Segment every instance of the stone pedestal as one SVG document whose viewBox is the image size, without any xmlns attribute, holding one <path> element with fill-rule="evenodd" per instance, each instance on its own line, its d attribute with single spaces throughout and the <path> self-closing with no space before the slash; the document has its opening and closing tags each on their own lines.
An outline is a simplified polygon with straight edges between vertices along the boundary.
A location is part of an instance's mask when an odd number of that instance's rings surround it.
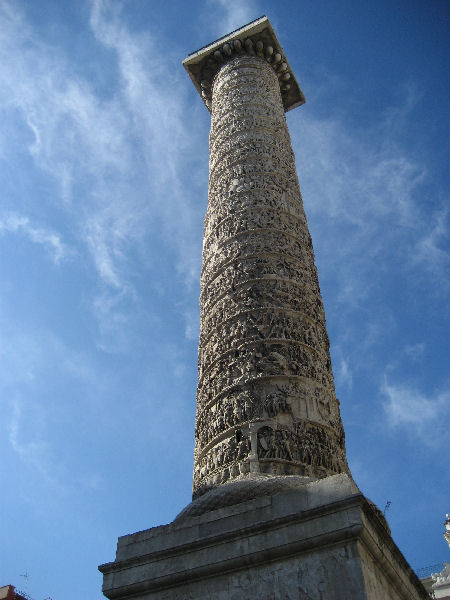
<svg viewBox="0 0 450 600">
<path fill-rule="evenodd" d="M 394 543 L 379 511 L 362 496 L 349 476 L 342 474 L 315 481 L 298 484 L 296 488 L 269 495 L 258 496 L 244 502 L 207 511 L 197 516 L 189 515 L 189 508 L 170 524 L 122 537 L 118 541 L 116 561 L 99 567 L 104 576 L 103 593 L 112 600 L 138 599 L 143 600 L 354 600 L 407 600 L 429 598 L 424 588 Z"/>
</svg>

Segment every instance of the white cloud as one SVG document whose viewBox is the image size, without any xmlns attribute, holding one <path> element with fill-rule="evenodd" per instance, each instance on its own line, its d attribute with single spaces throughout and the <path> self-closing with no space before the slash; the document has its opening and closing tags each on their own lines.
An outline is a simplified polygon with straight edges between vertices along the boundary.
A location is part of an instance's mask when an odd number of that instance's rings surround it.
<svg viewBox="0 0 450 600">
<path fill-rule="evenodd" d="M 49 229 L 33 226 L 28 218 L 13 213 L 9 213 L 0 217 L 0 234 L 11 233 L 21 233 L 34 243 L 42 245 L 49 251 L 52 256 L 55 263 L 58 263 L 70 253 L 68 247 L 61 240 L 60 236 Z"/>
<path fill-rule="evenodd" d="M 91 305 L 101 323 L 105 321 L 105 309 L 111 310 L 109 323 L 119 322 L 124 309 L 122 302 L 119 315 L 113 314 L 117 307 L 117 297 L 128 297 L 129 308 L 138 295 L 132 277 L 131 262 L 145 269 L 159 259 L 158 254 L 167 248 L 176 253 L 178 278 L 190 289 L 197 280 L 200 267 L 201 237 L 201 208 L 196 191 L 200 185 L 194 165 L 203 151 L 205 182 L 207 163 L 207 144 L 200 152 L 197 146 L 198 130 L 190 124 L 188 132 L 184 117 L 186 91 L 190 83 L 187 77 L 181 81 L 180 56 L 171 55 L 165 43 L 165 61 L 158 60 L 161 43 L 157 32 L 142 34 L 130 32 L 120 14 L 120 5 L 99 0 L 92 4 L 90 24 L 97 42 L 106 53 L 107 66 L 114 66 L 118 80 L 111 95 L 99 94 L 93 84 L 83 77 L 62 48 L 55 49 L 46 44 L 33 33 L 17 6 L 7 2 L 0 8 L 2 27 L 0 54 L 4 66 L 1 71 L 0 112 L 5 122 L 13 118 L 25 131 L 28 151 L 38 168 L 59 184 L 59 197 L 48 200 L 46 209 L 57 209 L 69 222 L 81 256 L 90 256 L 97 275 L 96 291 L 91 290 Z M 38 229 L 23 221 L 19 226 L 33 241 L 52 246 L 56 261 L 60 259 L 65 249 L 59 237 L 45 225 L 45 211 L 42 207 L 42 227 Z M 10 163 L 13 159 L 6 131 L 0 145 L 1 153 Z M 24 194 L 22 212 L 28 214 L 27 198 Z"/>
<path fill-rule="evenodd" d="M 427 222 L 427 228 L 428 232 L 421 238 L 417 242 L 415 250 L 413 254 L 413 261 L 438 275 L 448 271 L 449 261 L 449 254 L 447 250 L 449 238 L 449 226 L 450 210 L 447 208 L 443 208 L 435 214 L 431 214 L 431 222 Z M 447 286 L 449 282 L 448 277 L 443 277 L 441 281 L 441 285 Z"/>
<path fill-rule="evenodd" d="M 353 381 L 353 377 L 349 362 L 346 358 L 341 357 L 338 363 L 336 371 L 336 378 L 338 386 L 343 387 L 347 387 L 348 389 L 352 389 Z"/>
<path fill-rule="evenodd" d="M 342 255 L 358 254 L 364 250 L 364 256 L 375 257 L 383 253 L 387 235 L 391 238 L 404 235 L 407 228 L 420 226 L 414 195 L 426 175 L 425 167 L 413 161 L 403 149 L 385 141 L 389 133 L 382 127 L 370 137 L 370 146 L 366 140 L 366 133 L 360 137 L 357 132 L 352 133 L 336 118 L 326 120 L 309 116 L 303 119 L 299 117 L 293 127 L 300 181 L 308 209 L 319 226 L 325 226 L 328 220 L 348 228 L 348 237 L 343 239 L 339 247 L 330 248 L 329 252 L 335 256 L 335 261 L 342 264 Z M 391 227 L 380 236 L 380 227 L 384 227 L 388 222 Z M 299 145 L 301 140 L 307 144 L 307 153 Z"/>
<path fill-rule="evenodd" d="M 211 34 L 217 38 L 227 34 L 261 16 L 261 12 L 258 7 L 258 3 L 252 0 L 246 0 L 245 2 L 241 0 L 208 0 L 208 4 L 210 9 L 208 16 L 210 18 L 211 12 L 216 15 L 215 19 L 208 19 L 210 26 Z"/>
<path fill-rule="evenodd" d="M 53 491 L 57 490 L 61 491 L 65 489 L 65 485 L 63 485 L 60 478 L 56 474 L 57 469 L 48 443 L 40 434 L 35 431 L 31 437 L 21 431 L 23 420 L 23 407 L 21 401 L 15 400 L 12 404 L 12 414 L 8 425 L 9 433 L 9 441 L 13 449 L 18 455 L 23 463 L 37 472 L 47 485 L 51 487 Z M 34 410 L 32 417 L 37 426 L 37 421 L 42 419 L 37 418 L 36 410 Z M 27 407 L 28 417 L 30 419 L 30 407 Z"/>
<path fill-rule="evenodd" d="M 327 282 L 328 292 L 332 291 L 332 302 L 326 302 L 327 315 L 336 328 L 332 342 L 343 347 L 349 345 L 359 350 L 348 357 L 354 371 L 363 365 L 362 356 L 365 349 L 365 365 L 374 364 L 369 353 L 384 338 L 386 330 L 393 331 L 399 324 L 394 309 L 396 280 L 413 294 L 416 287 L 429 289 L 437 297 L 442 294 L 442 282 L 448 281 L 445 267 L 444 238 L 448 233 L 447 216 L 438 185 L 431 177 L 426 156 L 419 159 L 408 144 L 411 119 L 415 116 L 410 90 L 405 91 L 402 101 L 382 118 L 374 120 L 363 129 L 349 126 L 344 117 L 337 114 L 327 117 L 317 116 L 313 109 L 288 116 L 298 168 L 299 179 L 317 258 L 320 280 Z M 329 93 L 326 85 L 321 93 Z M 321 104 L 320 98 L 316 98 L 316 104 Z"/>
<path fill-rule="evenodd" d="M 186 325 L 185 330 L 185 336 L 188 340 L 192 341 L 197 342 L 199 338 L 199 313 L 198 309 L 193 309 L 189 310 L 184 310 L 184 316 Z"/>
<path fill-rule="evenodd" d="M 405 347 L 405 354 L 409 356 L 413 361 L 417 361 L 421 359 L 423 355 L 425 348 L 425 344 L 423 343 L 417 343 Z"/>
<path fill-rule="evenodd" d="M 97 401 L 100 382 L 92 361 L 81 353 L 69 348 L 56 336 L 46 329 L 31 329 L 11 323 L 7 315 L 1 314 L 0 320 L 0 403 L 6 436 L 13 451 L 25 468 L 29 482 L 24 488 L 31 489 L 35 484 L 46 489 L 45 499 L 48 493 L 62 495 L 73 492 L 76 487 L 83 484 L 84 478 L 97 478 L 96 474 L 84 465 L 82 474 L 68 467 L 68 455 L 63 456 L 60 446 L 61 442 L 59 438 L 61 431 L 65 431 L 65 450 L 77 434 L 71 419 L 76 412 L 76 405 L 82 401 L 84 414 L 88 415 L 91 410 L 95 412 L 97 408 L 90 404 L 92 394 Z M 36 497 L 30 496 L 30 502 L 36 502 Z M 75 402 L 72 393 L 77 396 Z"/>
<path fill-rule="evenodd" d="M 24 122 L 32 133 L 32 140 L 28 148 L 38 165 L 60 182 L 65 200 L 69 200 L 73 190 L 67 191 L 70 184 L 82 168 L 85 175 L 96 178 L 108 169 L 116 171 L 126 169 L 127 163 L 127 154 L 123 145 L 123 134 L 126 124 L 119 106 L 116 101 L 102 101 L 97 98 L 87 82 L 78 77 L 62 53 L 47 45 L 34 35 L 18 7 L 5 2 L 0 9 L 3 35 L 1 39 L 0 50 L 4 65 L 1 75 L 2 90 L 0 98 L 2 111 L 21 114 Z"/>
<path fill-rule="evenodd" d="M 386 378 L 381 390 L 385 398 L 383 407 L 387 423 L 394 430 L 401 429 L 411 438 L 419 438 L 422 443 L 431 446 L 437 445 L 445 440 L 450 414 L 450 392 L 446 391 L 429 394 L 423 394 L 419 390 L 402 385 L 390 385 Z"/>
</svg>

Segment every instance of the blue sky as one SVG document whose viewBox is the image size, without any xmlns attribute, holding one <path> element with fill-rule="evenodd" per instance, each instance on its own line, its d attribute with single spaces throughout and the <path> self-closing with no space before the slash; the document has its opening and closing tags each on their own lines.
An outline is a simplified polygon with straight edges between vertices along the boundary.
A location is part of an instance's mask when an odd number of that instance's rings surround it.
<svg viewBox="0 0 450 600">
<path fill-rule="evenodd" d="M 449 512 L 448 233 L 448 70 L 450 5 L 443 0 L 313 1 L 149 1 L 3 0 L 0 4 L 0 396 L 1 408 L 0 585 L 11 583 L 39 600 L 101 599 L 100 563 L 113 560 L 117 536 L 169 522 L 191 499 L 202 227 L 207 197 L 209 115 L 180 63 L 190 52 L 265 13 L 270 18 L 308 102 L 287 115 L 325 303 L 337 392 L 346 433 L 349 463 L 359 488 L 382 508 L 391 501 L 387 514 L 395 541 L 415 569 L 450 559 L 442 535 L 445 512 Z"/>
</svg>

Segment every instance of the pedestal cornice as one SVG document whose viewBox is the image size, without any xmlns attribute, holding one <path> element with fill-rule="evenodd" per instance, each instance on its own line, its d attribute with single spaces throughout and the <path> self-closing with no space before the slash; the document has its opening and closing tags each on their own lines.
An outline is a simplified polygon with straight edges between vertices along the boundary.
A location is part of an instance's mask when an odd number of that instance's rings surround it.
<svg viewBox="0 0 450 600">
<path fill-rule="evenodd" d="M 149 600 L 168 600 L 245 597 L 266 600 L 275 597 L 294 599 L 319 597 L 320 591 L 331 600 L 346 598 L 365 600 L 388 598 L 395 600 L 425 600 L 428 596 L 414 573 L 394 543 L 378 510 L 361 495 L 348 475 L 340 475 L 316 482 L 309 482 L 295 490 L 259 497 L 243 503 L 214 510 L 195 517 L 177 519 L 171 524 L 120 538 L 115 562 L 98 567 L 104 575 L 103 593 L 112 600 L 127 600 L 133 598 Z"/>
</svg>

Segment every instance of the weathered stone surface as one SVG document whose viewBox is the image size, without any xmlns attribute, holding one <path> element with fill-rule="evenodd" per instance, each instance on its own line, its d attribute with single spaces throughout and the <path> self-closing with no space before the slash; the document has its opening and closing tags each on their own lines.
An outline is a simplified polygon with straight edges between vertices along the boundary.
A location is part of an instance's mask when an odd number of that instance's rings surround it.
<svg viewBox="0 0 450 600">
<path fill-rule="evenodd" d="M 138 598 L 142 600 L 231 600 L 254 599 L 263 600 L 409 600 L 429 597 L 393 542 L 379 513 L 361 495 L 349 476 L 342 474 L 300 485 L 295 489 L 208 511 L 198 516 L 178 518 L 170 525 L 159 527 L 120 538 L 115 562 L 101 566 L 104 577 L 103 593 L 110 599 Z"/>
<path fill-rule="evenodd" d="M 320 477 L 347 471 L 344 437 L 334 386 L 324 314 L 311 240 L 303 207 L 278 79 L 271 65 L 258 55 L 244 54 L 229 58 L 218 71 L 211 85 L 210 169 L 208 211 L 205 220 L 201 285 L 201 315 L 193 497 L 248 473 Z"/>
</svg>

